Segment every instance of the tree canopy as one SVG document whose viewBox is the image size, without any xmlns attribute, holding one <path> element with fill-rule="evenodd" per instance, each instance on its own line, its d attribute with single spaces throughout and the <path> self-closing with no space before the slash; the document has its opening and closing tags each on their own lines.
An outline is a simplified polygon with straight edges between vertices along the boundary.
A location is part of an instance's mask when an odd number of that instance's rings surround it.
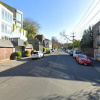
<svg viewBox="0 0 100 100">
<path fill-rule="evenodd" d="M 26 36 L 29 37 L 29 36 L 34 38 L 38 32 L 39 28 L 40 28 L 39 24 L 34 21 L 33 20 L 29 18 L 25 18 L 23 22 L 23 27 L 27 32 Z"/>
</svg>

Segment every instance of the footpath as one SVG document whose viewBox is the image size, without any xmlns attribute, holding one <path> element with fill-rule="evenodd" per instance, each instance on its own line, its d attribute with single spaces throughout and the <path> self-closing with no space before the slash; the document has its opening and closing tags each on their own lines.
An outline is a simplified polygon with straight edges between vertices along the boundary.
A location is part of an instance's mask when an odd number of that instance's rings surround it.
<svg viewBox="0 0 100 100">
<path fill-rule="evenodd" d="M 0 72 L 5 71 L 5 70 L 13 68 L 17 66 L 25 63 L 30 60 L 32 60 L 28 57 L 24 57 L 26 58 L 22 58 L 19 60 L 10 60 L 0 61 Z"/>
<path fill-rule="evenodd" d="M 92 59 L 91 60 L 91 65 L 94 67 L 96 67 L 94 68 L 100 72 L 100 61 L 99 61 Z"/>
</svg>

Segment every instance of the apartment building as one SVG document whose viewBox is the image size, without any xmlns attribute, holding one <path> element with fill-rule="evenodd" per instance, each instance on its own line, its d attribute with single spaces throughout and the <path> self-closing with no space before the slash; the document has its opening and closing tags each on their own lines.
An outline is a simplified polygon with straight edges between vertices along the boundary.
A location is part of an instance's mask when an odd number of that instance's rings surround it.
<svg viewBox="0 0 100 100">
<path fill-rule="evenodd" d="M 1 43 L 0 44 L 0 51 L 4 52 L 0 55 L 0 60 L 9 59 L 11 54 L 16 51 L 20 51 L 23 55 L 23 51 L 25 50 L 24 44 L 24 41 L 28 40 L 27 39 L 26 35 L 26 31 L 23 28 L 23 13 L 20 11 L 0 1 L 0 42 L 3 42 Z M 30 49 L 32 50 L 32 48 L 27 48 Z M 29 46 L 27 47 L 31 47 L 33 46 Z M 8 55 L 10 56 L 7 56 Z"/>
<path fill-rule="evenodd" d="M 100 20 L 98 23 L 93 26 L 93 42 L 94 54 L 94 58 L 95 60 L 99 60 L 100 62 Z"/>
</svg>

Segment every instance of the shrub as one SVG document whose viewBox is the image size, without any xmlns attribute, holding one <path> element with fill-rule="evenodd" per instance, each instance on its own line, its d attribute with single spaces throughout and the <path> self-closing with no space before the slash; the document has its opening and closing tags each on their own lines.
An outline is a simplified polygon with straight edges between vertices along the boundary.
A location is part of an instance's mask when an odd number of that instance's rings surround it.
<svg viewBox="0 0 100 100">
<path fill-rule="evenodd" d="M 25 58 L 26 57 L 29 57 L 30 55 L 30 51 L 28 50 L 27 49 L 24 53 Z"/>
<path fill-rule="evenodd" d="M 23 55 L 26 57 L 30 57 L 30 55 L 28 54 Z"/>
<path fill-rule="evenodd" d="M 10 57 L 11 60 L 14 60 L 21 59 L 21 52 L 19 51 L 15 51 L 17 52 L 12 53 Z"/>
<path fill-rule="evenodd" d="M 23 53 L 28 54 L 30 54 L 30 52 L 31 51 L 27 50 Z"/>
<path fill-rule="evenodd" d="M 12 59 L 17 60 L 17 56 L 13 56 L 15 57 Z"/>
<path fill-rule="evenodd" d="M 21 56 L 21 52 L 20 51 L 16 51 L 15 54 L 15 56 L 20 57 Z"/>
<path fill-rule="evenodd" d="M 46 52 L 50 49 L 48 48 L 43 47 L 43 52 Z"/>
<path fill-rule="evenodd" d="M 34 48 L 33 52 L 36 51 Z"/>
<path fill-rule="evenodd" d="M 17 57 L 17 60 L 21 59 L 21 57 Z"/>
</svg>

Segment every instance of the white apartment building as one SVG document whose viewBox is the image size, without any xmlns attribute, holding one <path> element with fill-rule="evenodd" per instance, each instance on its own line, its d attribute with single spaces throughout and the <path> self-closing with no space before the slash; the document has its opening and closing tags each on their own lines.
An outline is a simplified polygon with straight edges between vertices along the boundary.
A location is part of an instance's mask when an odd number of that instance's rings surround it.
<svg viewBox="0 0 100 100">
<path fill-rule="evenodd" d="M 25 41 L 27 40 L 26 35 L 26 31 L 23 29 L 18 25 L 19 26 L 15 25 L 14 26 L 13 13 L 4 6 L 1 4 L 0 5 L 0 39 L 7 40 L 12 40 L 13 38 L 17 38 L 21 39 Z M 18 17 L 17 13 L 16 16 L 17 17 Z"/>
<path fill-rule="evenodd" d="M 9 40 L 12 38 L 13 38 L 12 30 L 13 28 L 13 13 L 10 11 L 5 7 L 1 4 L 0 5 L 0 39 Z"/>
</svg>

